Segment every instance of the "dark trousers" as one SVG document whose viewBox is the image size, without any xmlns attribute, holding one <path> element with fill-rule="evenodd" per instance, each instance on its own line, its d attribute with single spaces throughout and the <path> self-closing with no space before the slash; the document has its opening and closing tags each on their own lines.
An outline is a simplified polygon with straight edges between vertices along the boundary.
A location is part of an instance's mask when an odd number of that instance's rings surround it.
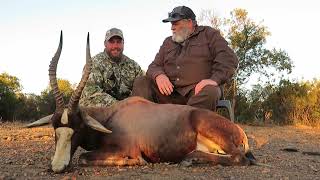
<svg viewBox="0 0 320 180">
<path fill-rule="evenodd" d="M 203 88 L 197 95 L 194 95 L 194 89 L 184 96 L 175 90 L 168 96 L 161 94 L 155 82 L 151 79 L 146 76 L 142 76 L 135 79 L 133 87 L 132 96 L 139 96 L 154 102 L 162 104 L 168 104 L 166 103 L 174 104 L 178 104 L 189 105 L 195 107 L 207 109 L 215 111 L 216 109 L 216 105 L 221 96 L 221 89 L 217 86 L 208 85 Z"/>
</svg>

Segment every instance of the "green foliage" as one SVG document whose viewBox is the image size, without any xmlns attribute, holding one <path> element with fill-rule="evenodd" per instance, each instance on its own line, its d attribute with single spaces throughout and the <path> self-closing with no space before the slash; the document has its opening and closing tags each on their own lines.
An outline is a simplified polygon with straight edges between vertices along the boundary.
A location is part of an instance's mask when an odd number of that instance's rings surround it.
<svg viewBox="0 0 320 180">
<path fill-rule="evenodd" d="M 22 88 L 17 77 L 11 76 L 6 73 L 0 74 L 0 119 L 5 120 L 34 120 L 38 119 L 42 117 L 53 113 L 55 109 L 55 99 L 52 91 L 50 87 L 49 87 L 42 91 L 40 96 L 33 94 L 24 94 L 20 92 Z M 65 102 L 68 102 L 72 94 L 74 87 L 68 80 L 58 79 L 58 86 L 63 95 Z"/>
<path fill-rule="evenodd" d="M 17 93 L 21 92 L 22 88 L 21 83 L 20 85 L 20 81 L 17 77 L 9 75 L 9 74 L 4 72 L 0 74 L 0 81 L 3 85 L 7 87 L 7 89 L 15 93 Z"/>
<path fill-rule="evenodd" d="M 41 95 L 36 98 L 38 112 L 39 116 L 37 116 L 37 118 L 45 116 L 51 114 L 55 111 L 55 98 L 53 94 L 53 92 L 50 86 L 49 85 L 46 89 L 41 92 Z M 60 92 L 63 94 L 63 98 L 65 102 L 68 102 L 71 96 L 74 89 L 73 88 L 73 87 L 69 81 L 64 79 L 58 79 L 57 81 Z"/>
<path fill-rule="evenodd" d="M 320 81 L 316 80 L 312 82 L 299 82 L 301 83 L 286 81 L 282 80 L 279 84 L 278 87 L 276 87 L 274 92 L 270 94 L 268 98 L 265 102 L 265 109 L 272 112 L 272 117 L 275 122 L 281 124 L 301 124 L 315 126 L 320 124 Z"/>
<path fill-rule="evenodd" d="M 255 113 L 252 113 L 255 111 L 254 107 L 254 103 L 250 103 L 248 98 L 247 97 L 247 91 L 244 91 L 240 90 L 236 98 L 237 103 L 235 107 L 235 116 L 237 121 L 243 123 L 248 123 L 252 122 L 249 120 L 253 120 L 255 116 Z"/>
<path fill-rule="evenodd" d="M 22 94 L 18 99 L 17 105 L 15 111 L 15 118 L 13 119 L 23 120 L 21 121 L 35 120 L 39 118 L 40 118 L 40 113 L 38 105 L 38 102 L 39 96 L 38 96 L 34 94 Z"/>
<path fill-rule="evenodd" d="M 68 80 L 62 79 L 58 79 L 57 82 L 58 80 L 58 85 L 59 89 L 64 96 L 65 100 L 64 98 L 65 102 L 69 102 L 68 101 L 72 94 L 74 90 L 75 85 L 72 85 Z"/>
<path fill-rule="evenodd" d="M 238 121 L 249 123 L 253 123 L 266 124 L 270 123 L 284 125 L 295 125 L 300 124 L 312 126 L 320 126 L 320 81 L 316 80 L 309 82 L 292 82 L 288 80 L 282 80 L 276 85 L 272 84 L 260 85 L 255 85 L 253 89 L 246 94 L 242 93 L 237 98 L 237 105 L 236 114 Z"/>
<path fill-rule="evenodd" d="M 14 112 L 17 106 L 18 100 L 17 94 L 19 93 L 22 87 L 21 86 L 18 78 L 14 76 L 10 76 L 10 75 L 6 73 L 2 73 L 1 75 L 0 73 L 0 119 L 13 119 L 14 117 Z"/>
<path fill-rule="evenodd" d="M 40 93 L 42 94 L 38 97 L 38 101 L 37 101 L 40 114 L 42 115 L 40 116 L 45 116 L 51 114 L 55 111 L 55 99 L 53 93 L 47 89 L 45 89 L 45 90 Z"/>
</svg>

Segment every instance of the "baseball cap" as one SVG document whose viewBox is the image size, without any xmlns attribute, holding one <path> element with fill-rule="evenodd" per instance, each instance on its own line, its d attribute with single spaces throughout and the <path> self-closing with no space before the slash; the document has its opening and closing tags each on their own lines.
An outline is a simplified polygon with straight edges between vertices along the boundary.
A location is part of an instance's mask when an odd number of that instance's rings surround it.
<svg viewBox="0 0 320 180">
<path fill-rule="evenodd" d="M 111 40 L 109 39 L 115 36 L 118 36 L 123 39 L 124 39 L 123 36 L 123 34 L 121 30 L 116 28 L 112 28 L 110 29 L 106 32 L 105 39 L 106 41 Z"/>
<path fill-rule="evenodd" d="M 168 13 L 168 18 L 161 21 L 163 22 L 164 22 L 164 23 L 177 21 L 183 19 L 190 19 L 195 20 L 196 16 L 192 10 L 188 7 L 184 6 L 177 6 L 179 7 L 175 7 L 172 11 L 173 12 Z"/>
</svg>

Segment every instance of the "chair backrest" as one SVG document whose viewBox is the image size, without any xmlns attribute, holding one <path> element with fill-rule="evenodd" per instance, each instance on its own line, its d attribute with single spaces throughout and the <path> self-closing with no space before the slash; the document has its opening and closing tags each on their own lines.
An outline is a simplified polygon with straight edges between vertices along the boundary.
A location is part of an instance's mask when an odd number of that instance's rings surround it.
<svg viewBox="0 0 320 180">
<path fill-rule="evenodd" d="M 220 85 L 219 87 L 221 91 L 221 95 L 220 99 L 223 100 L 225 99 L 224 94 L 224 85 Z"/>
<path fill-rule="evenodd" d="M 226 100 L 224 96 L 223 85 L 221 85 L 220 87 L 219 85 L 221 92 L 221 97 L 217 104 L 217 108 L 226 108 L 228 112 L 230 120 L 233 122 L 234 122 L 234 113 L 232 107 L 231 102 L 230 100 Z"/>
</svg>

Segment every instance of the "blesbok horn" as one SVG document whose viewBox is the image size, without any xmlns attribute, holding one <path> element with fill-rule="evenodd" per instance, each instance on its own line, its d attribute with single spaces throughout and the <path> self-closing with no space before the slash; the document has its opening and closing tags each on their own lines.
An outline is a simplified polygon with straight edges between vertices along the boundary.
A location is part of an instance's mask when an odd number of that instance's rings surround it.
<svg viewBox="0 0 320 180">
<path fill-rule="evenodd" d="M 63 41 L 63 36 L 62 31 L 61 29 L 60 38 L 60 39 L 57 51 L 56 52 L 50 63 L 49 68 L 49 75 L 50 85 L 53 91 L 53 93 L 55 97 L 56 105 L 56 110 L 54 111 L 63 111 L 64 107 L 64 104 L 63 97 L 58 87 L 56 75 L 57 65 L 61 54 Z M 32 127 L 41 126 L 50 123 L 53 114 L 46 116 L 32 123 L 27 124 L 25 127 L 29 128 Z"/>
<path fill-rule="evenodd" d="M 73 93 L 69 101 L 68 106 L 68 112 L 70 113 L 72 112 L 76 112 L 77 108 L 78 108 L 79 100 L 82 92 L 89 77 L 91 69 L 91 59 L 90 50 L 89 35 L 89 31 L 87 37 L 86 54 L 86 63 L 83 74 L 81 80 L 78 85 L 76 89 Z"/>
<path fill-rule="evenodd" d="M 32 123 L 30 123 L 25 126 L 24 127 L 28 128 L 40 126 L 47 124 L 49 124 L 51 121 L 51 117 L 52 119 L 53 114 L 46 116 Z"/>
<path fill-rule="evenodd" d="M 106 133 L 112 133 L 112 131 L 106 128 L 99 122 L 93 118 L 85 112 L 80 110 L 81 115 L 85 123 L 86 124 L 93 129 L 94 129 L 101 132 Z"/>
<path fill-rule="evenodd" d="M 54 97 L 55 95 L 56 107 L 56 111 L 60 111 L 59 112 L 63 111 L 65 105 L 64 102 L 62 94 L 59 90 L 56 75 L 57 66 L 61 53 L 62 49 L 63 39 L 62 31 L 61 30 L 60 39 L 60 40 L 58 48 L 55 54 L 50 63 L 49 68 L 49 73 L 50 85 L 53 91 Z"/>
</svg>

